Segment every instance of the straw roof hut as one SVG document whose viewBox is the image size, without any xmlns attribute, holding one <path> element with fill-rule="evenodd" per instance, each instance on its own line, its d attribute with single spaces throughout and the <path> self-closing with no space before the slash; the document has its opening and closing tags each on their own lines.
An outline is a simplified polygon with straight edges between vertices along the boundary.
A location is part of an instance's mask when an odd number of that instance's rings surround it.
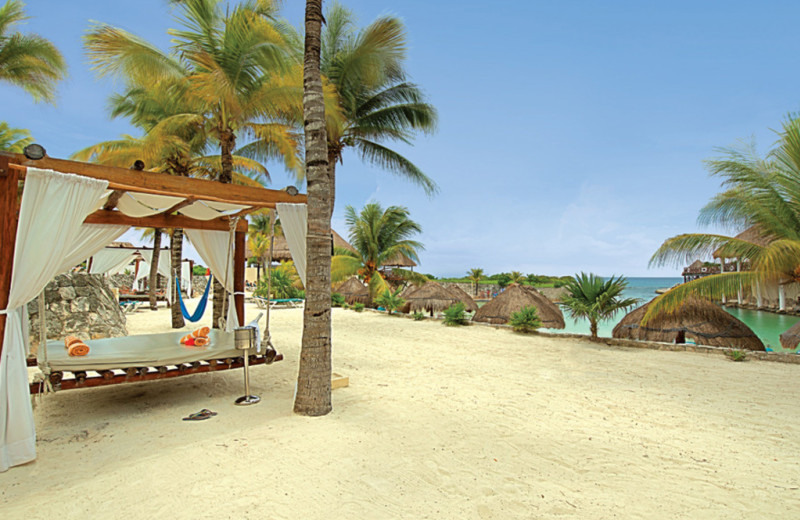
<svg viewBox="0 0 800 520">
<path fill-rule="evenodd" d="M 412 290 L 407 289 L 401 294 L 406 294 L 402 296 L 406 301 L 400 311 L 406 313 L 420 311 L 428 311 L 432 315 L 436 312 L 440 312 L 461 301 L 460 296 L 436 282 L 428 281 L 427 283 Z"/>
<path fill-rule="evenodd" d="M 369 292 L 366 286 L 356 277 L 352 276 L 337 287 L 334 291 L 340 293 L 344 297 L 347 304 L 352 305 L 356 303 L 362 303 L 366 305 L 370 302 Z"/>
<path fill-rule="evenodd" d="M 292 259 L 286 239 L 283 235 L 277 235 L 274 237 L 273 252 L 273 262 L 280 262 L 291 261 Z M 332 230 L 334 246 L 344 248 L 355 252 L 355 250 L 346 240 L 339 235 L 336 231 Z M 247 247 L 246 258 L 251 258 L 255 256 L 248 242 Z"/>
<path fill-rule="evenodd" d="M 800 342 L 800 320 L 797 323 L 780 335 L 780 341 L 781 345 L 784 349 L 795 350 Z"/>
<path fill-rule="evenodd" d="M 687 339 L 692 339 L 696 344 L 764 351 L 766 347 L 747 325 L 712 302 L 696 298 L 689 298 L 672 314 L 661 313 L 651 320 L 646 326 L 642 326 L 641 321 L 652 301 L 628 313 L 613 330 L 612 335 L 615 338 L 665 342 L 683 342 Z"/>
<path fill-rule="evenodd" d="M 455 295 L 459 300 L 465 304 L 465 310 L 468 312 L 475 312 L 479 309 L 476 303 L 470 295 L 455 285 L 452 285 L 445 288 Z"/>
<path fill-rule="evenodd" d="M 526 287 L 516 284 L 512 284 L 478 310 L 472 320 L 496 324 L 504 324 L 508 322 L 512 313 L 519 311 L 523 308 L 532 306 L 536 308 L 543 327 L 561 329 L 565 328 L 565 322 L 561 310 L 552 302 L 532 287 Z"/>
</svg>

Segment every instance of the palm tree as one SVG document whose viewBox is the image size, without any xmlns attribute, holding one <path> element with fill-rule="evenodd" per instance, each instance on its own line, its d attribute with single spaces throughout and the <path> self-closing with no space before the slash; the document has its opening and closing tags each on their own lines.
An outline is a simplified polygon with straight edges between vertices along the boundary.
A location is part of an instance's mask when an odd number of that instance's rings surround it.
<svg viewBox="0 0 800 520">
<path fill-rule="evenodd" d="M 28 130 L 10 127 L 8 123 L 0 120 L 0 150 L 16 153 L 22 153 L 24 148 L 29 144 L 33 143 L 33 139 Z"/>
<path fill-rule="evenodd" d="M 704 277 L 678 286 L 656 299 L 644 317 L 645 322 L 658 312 L 675 310 L 690 295 L 717 301 L 724 295 L 737 292 L 741 286 L 750 287 L 766 282 L 790 283 L 800 281 L 800 151 L 800 119 L 789 118 L 783 124 L 777 144 L 765 157 L 761 157 L 752 145 L 720 149 L 722 156 L 706 162 L 711 174 L 722 178 L 725 191 L 717 195 L 702 209 L 698 220 L 702 224 L 714 224 L 733 229 L 756 226 L 760 236 L 766 238 L 767 244 L 724 235 L 698 233 L 680 235 L 666 240 L 651 258 L 651 265 L 658 266 L 673 262 L 678 263 L 715 253 L 722 258 L 735 258 L 749 262 L 749 270 L 740 272 L 726 272 Z"/>
<path fill-rule="evenodd" d="M 480 268 L 473 268 L 468 271 L 468 279 L 473 282 L 474 290 L 474 294 L 476 297 L 478 292 L 477 290 L 479 281 L 485 277 L 484 270 Z"/>
<path fill-rule="evenodd" d="M 589 320 L 592 340 L 596 340 L 598 336 L 598 321 L 612 318 L 618 311 L 627 309 L 633 306 L 639 301 L 635 298 L 622 298 L 622 293 L 627 286 L 627 280 L 621 276 L 617 278 L 612 277 L 605 281 L 596 275 L 582 273 L 567 281 L 565 286 L 567 294 L 562 301 L 562 305 L 567 308 L 573 319 L 584 318 Z"/>
<path fill-rule="evenodd" d="M 35 101 L 53 102 L 55 95 L 55 84 L 66 76 L 66 65 L 62 55 L 50 41 L 36 34 L 25 35 L 18 32 L 10 33 L 15 26 L 28 19 L 24 12 L 24 4 L 17 0 L 8 0 L 0 9 L 0 80 L 20 87 L 31 95 Z"/>
<path fill-rule="evenodd" d="M 325 104 L 320 63 L 322 12 L 322 0 L 306 0 L 303 90 L 303 114 L 306 156 L 306 176 L 308 187 L 308 222 L 307 247 L 306 302 L 304 312 L 302 345 L 294 405 L 295 413 L 314 416 L 325 415 L 331 411 L 331 226 L 331 215 L 332 201 L 330 197 L 332 180 L 329 173 L 326 131 Z"/>
<path fill-rule="evenodd" d="M 331 182 L 331 212 L 335 201 L 336 163 L 341 163 L 345 148 L 354 148 L 363 160 L 409 180 L 420 186 L 429 194 L 434 194 L 438 189 L 436 184 L 409 160 L 385 145 L 386 140 L 410 144 L 416 132 L 430 133 L 434 131 L 437 119 L 436 109 L 425 101 L 425 97 L 418 86 L 407 81 L 404 66 L 406 43 L 406 36 L 402 21 L 394 16 L 382 16 L 362 30 L 357 30 L 353 13 L 335 2 L 326 13 L 326 25 L 322 37 L 322 72 L 335 88 L 339 112 L 335 121 L 332 113 L 328 113 L 328 158 Z"/>
<path fill-rule="evenodd" d="M 518 271 L 513 271 L 509 273 L 510 283 L 514 283 L 521 284 L 526 278 L 527 277 L 520 272 Z"/>
<path fill-rule="evenodd" d="M 420 242 L 410 239 L 421 231 L 421 226 L 409 218 L 409 212 L 407 208 L 396 206 L 390 206 L 385 210 L 377 203 L 366 204 L 359 214 L 352 206 L 346 206 L 346 222 L 349 228 L 349 239 L 355 251 L 336 247 L 332 265 L 334 281 L 339 281 L 359 273 L 367 284 L 372 298 L 390 289 L 380 268 L 386 261 L 398 255 L 403 255 L 418 262 L 418 251 L 425 249 Z"/>
</svg>

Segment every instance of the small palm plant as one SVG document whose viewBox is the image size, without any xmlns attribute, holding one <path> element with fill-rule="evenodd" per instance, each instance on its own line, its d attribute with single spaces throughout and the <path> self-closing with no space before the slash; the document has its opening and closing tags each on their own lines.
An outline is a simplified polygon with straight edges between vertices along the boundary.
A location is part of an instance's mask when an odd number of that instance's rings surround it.
<svg viewBox="0 0 800 520">
<path fill-rule="evenodd" d="M 567 308 L 573 319 L 584 318 L 589 320 L 592 340 L 596 340 L 598 336 L 598 321 L 610 319 L 620 310 L 626 310 L 637 304 L 639 300 L 635 298 L 622 298 L 622 293 L 627 286 L 627 280 L 621 276 L 617 278 L 612 277 L 605 281 L 597 275 L 581 273 L 580 275 L 576 275 L 565 284 L 567 294 L 562 301 L 562 305 Z"/>
<path fill-rule="evenodd" d="M 465 310 L 466 308 L 464 302 L 459 302 L 444 310 L 444 324 L 448 326 L 466 325 L 468 322 Z"/>
<path fill-rule="evenodd" d="M 519 311 L 511 314 L 509 322 L 515 332 L 529 333 L 534 332 L 542 326 L 536 307 L 530 306 L 525 306 Z"/>
<path fill-rule="evenodd" d="M 514 283 L 521 284 L 526 278 L 527 277 L 520 272 L 518 271 L 512 271 L 509 275 L 510 279 L 510 283 Z"/>
<path fill-rule="evenodd" d="M 399 296 L 399 295 L 403 288 L 399 288 L 394 292 L 392 292 L 387 289 L 379 296 L 375 300 L 376 304 L 386 309 L 387 313 L 391 314 L 405 303 L 405 300 Z"/>
</svg>

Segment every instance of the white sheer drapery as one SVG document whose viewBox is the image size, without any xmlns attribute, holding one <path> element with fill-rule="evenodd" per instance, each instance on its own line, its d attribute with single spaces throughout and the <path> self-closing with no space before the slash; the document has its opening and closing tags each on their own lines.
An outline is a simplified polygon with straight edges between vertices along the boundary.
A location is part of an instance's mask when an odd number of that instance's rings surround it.
<svg viewBox="0 0 800 520">
<path fill-rule="evenodd" d="M 165 277 L 167 281 L 166 297 L 171 303 L 171 289 L 172 285 L 171 266 L 171 257 L 169 249 L 160 249 L 158 261 L 157 273 Z M 149 277 L 153 254 L 153 250 L 147 250 L 143 249 L 139 251 L 144 260 L 143 262 L 140 262 L 139 271 L 134 281 L 134 285 L 140 279 Z"/>
<path fill-rule="evenodd" d="M 95 252 L 92 256 L 91 266 L 89 270 L 89 274 L 107 274 L 111 275 L 121 271 L 134 260 L 133 251 L 129 249 L 119 248 L 105 248 Z"/>
<path fill-rule="evenodd" d="M 226 321 L 226 330 L 231 331 L 238 326 L 239 322 L 237 316 L 234 299 L 234 258 L 233 243 L 230 232 L 186 229 L 185 232 L 188 238 L 203 260 L 209 267 L 212 273 L 229 293 L 229 306 Z"/>
<path fill-rule="evenodd" d="M 280 219 L 282 228 L 296 269 L 305 288 L 306 285 L 306 246 L 307 224 L 307 206 L 304 204 L 294 204 L 278 203 L 276 206 Z"/>
<path fill-rule="evenodd" d="M 181 284 L 182 288 L 186 293 L 189 298 L 193 298 L 193 287 L 191 282 L 192 278 L 191 273 L 191 264 L 187 261 L 183 261 L 181 269 Z"/>
<path fill-rule="evenodd" d="M 62 268 L 65 258 L 72 253 L 72 247 L 79 235 L 81 226 L 87 215 L 93 211 L 97 200 L 108 186 L 108 182 L 74 175 L 69 175 L 28 167 L 19 216 L 11 285 L 6 320 L 2 354 L 0 358 L 0 471 L 5 471 L 10 467 L 26 463 L 35 459 L 35 428 L 30 398 L 26 357 L 26 331 L 28 324 L 25 316 L 26 304 L 40 294 L 46 285 Z"/>
<path fill-rule="evenodd" d="M 58 272 L 63 272 L 67 271 L 84 260 L 88 256 L 93 256 L 104 250 L 106 245 L 120 237 L 130 227 L 119 225 L 107 225 L 83 224 L 79 231 L 78 236 L 73 244 L 69 253 L 65 258 Z"/>
</svg>

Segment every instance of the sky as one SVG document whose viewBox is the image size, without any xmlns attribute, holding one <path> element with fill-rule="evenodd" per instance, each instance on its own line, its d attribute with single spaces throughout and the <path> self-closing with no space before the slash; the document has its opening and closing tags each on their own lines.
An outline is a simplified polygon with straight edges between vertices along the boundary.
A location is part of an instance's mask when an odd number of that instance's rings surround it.
<svg viewBox="0 0 800 520">
<path fill-rule="evenodd" d="M 429 198 L 420 188 L 361 160 L 347 148 L 337 171 L 337 199 L 332 227 L 347 236 L 343 215 L 347 204 L 359 208 L 370 201 L 406 207 L 423 229 L 419 271 L 440 276 L 462 276 L 471 268 L 482 268 L 488 273 L 516 270 L 528 274 L 568 275 L 583 271 L 602 275 L 679 276 L 681 267 L 647 268 L 651 255 L 665 239 L 683 233 L 720 230 L 697 227 L 698 210 L 720 189 L 719 179 L 708 176 L 702 161 L 719 156 L 719 148 L 754 139 L 760 151 L 767 151 L 776 140 L 775 128 L 800 104 L 800 70 L 794 63 L 800 55 L 800 40 L 796 36 L 800 3 L 791 1 L 587 1 L 346 0 L 362 27 L 386 13 L 402 18 L 408 33 L 407 73 L 439 111 L 438 130 L 431 136 L 420 135 L 412 145 L 392 145 L 438 183 L 440 192 Z M 93 20 L 119 26 L 167 49 L 167 29 L 176 25 L 166 0 L 139 0 L 135 2 L 28 0 L 26 9 L 31 18 L 22 30 L 41 34 L 55 43 L 68 60 L 69 78 L 59 85 L 57 105 L 35 104 L 22 90 L 0 85 L 1 119 L 30 131 L 52 157 L 65 157 L 91 144 L 135 132 L 124 120 L 110 120 L 106 108 L 107 97 L 122 86 L 91 72 L 80 39 Z M 304 1 L 285 0 L 282 15 L 295 26 L 302 25 Z M 278 164 L 269 164 L 275 189 L 294 183 Z"/>
</svg>

